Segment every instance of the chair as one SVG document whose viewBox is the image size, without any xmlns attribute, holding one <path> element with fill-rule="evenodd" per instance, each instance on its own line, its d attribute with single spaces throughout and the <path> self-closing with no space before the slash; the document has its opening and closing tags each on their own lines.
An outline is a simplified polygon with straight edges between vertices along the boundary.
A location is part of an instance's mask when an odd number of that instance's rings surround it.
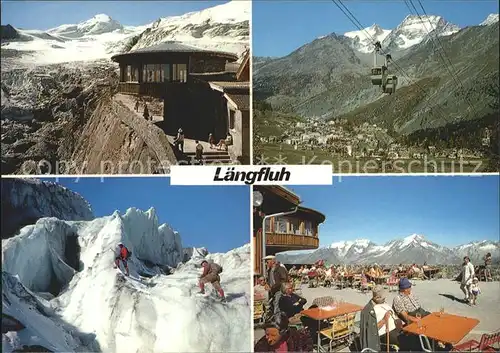
<svg viewBox="0 0 500 353">
<path fill-rule="evenodd" d="M 389 291 L 393 291 L 393 290 L 397 291 L 398 289 L 397 287 L 399 283 L 399 279 L 392 275 L 391 277 L 387 279 L 387 285 L 389 289 Z"/>
<path fill-rule="evenodd" d="M 294 280 L 293 285 L 293 289 L 296 294 L 301 295 L 302 293 L 301 285 L 301 281 L 299 280 Z"/>
<path fill-rule="evenodd" d="M 429 340 L 428 340 L 427 336 L 420 334 L 419 337 L 421 347 L 423 352 L 433 352 L 433 350 Z"/>
<path fill-rule="evenodd" d="M 265 308 L 264 306 L 265 300 L 261 299 L 262 300 L 254 300 L 254 321 L 255 321 L 259 324 L 263 323 L 264 319 Z"/>
<path fill-rule="evenodd" d="M 492 347 L 500 342 L 500 331 L 490 334 L 483 334 L 479 342 L 475 340 L 470 340 L 461 344 L 454 346 L 452 351 L 457 351 L 462 352 L 469 351 L 494 352 L 499 350 Z"/>
<path fill-rule="evenodd" d="M 356 313 L 351 313 L 336 318 L 331 321 L 332 326 L 326 329 L 320 330 L 320 335 L 326 337 L 329 341 L 329 350 L 332 351 L 334 346 L 336 346 L 341 343 L 345 343 L 349 345 L 352 343 L 354 336 L 354 324 Z"/>
</svg>

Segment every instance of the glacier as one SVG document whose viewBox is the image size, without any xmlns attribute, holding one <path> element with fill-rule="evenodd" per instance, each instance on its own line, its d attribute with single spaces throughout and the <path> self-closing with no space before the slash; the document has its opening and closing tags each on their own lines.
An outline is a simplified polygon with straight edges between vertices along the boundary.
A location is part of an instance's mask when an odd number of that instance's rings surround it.
<svg viewBox="0 0 500 353">
<path fill-rule="evenodd" d="M 21 323 L 25 328 L 2 333 L 4 352 L 11 352 L 24 346 L 41 346 L 53 351 L 154 352 L 249 351 L 251 347 L 250 330 L 250 243 L 226 253 L 211 254 L 204 249 L 182 249 L 181 235 L 166 224 L 159 225 L 154 208 L 144 211 L 130 207 L 124 214 L 118 212 L 88 221 L 68 221 L 52 217 L 39 219 L 36 223 L 23 227 L 17 235 L 2 241 L 3 312 Z M 221 284 L 226 293 L 228 303 L 220 303 L 209 295 L 203 298 L 197 295 L 201 258 L 222 264 Z M 126 277 L 113 267 L 116 246 L 120 241 L 133 252 L 129 261 L 130 277 Z"/>
<path fill-rule="evenodd" d="M 46 217 L 55 217 L 59 219 L 71 221 L 90 220 L 94 219 L 94 215 L 90 204 L 80 195 L 68 189 L 57 183 L 25 178 L 21 179 L 17 178 L 11 179 L 3 179 L 1 186 L 2 222 L 1 230 L 2 234 L 2 239 L 8 237 L 25 225 L 35 223 L 39 218 Z"/>
</svg>

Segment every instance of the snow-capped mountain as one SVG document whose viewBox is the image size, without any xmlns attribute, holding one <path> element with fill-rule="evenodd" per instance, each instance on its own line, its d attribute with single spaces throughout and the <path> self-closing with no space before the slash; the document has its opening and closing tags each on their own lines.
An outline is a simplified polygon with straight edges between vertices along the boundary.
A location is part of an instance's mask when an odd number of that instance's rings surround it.
<svg viewBox="0 0 500 353">
<path fill-rule="evenodd" d="M 77 24 L 66 24 L 47 30 L 47 33 L 58 36 L 70 38 L 77 38 L 90 35 L 96 35 L 118 31 L 123 31 L 124 27 L 117 21 L 105 14 L 98 14 L 90 19 Z"/>
<path fill-rule="evenodd" d="M 491 253 L 493 258 L 500 258 L 500 249 L 499 242 L 496 242 L 488 240 L 482 240 L 484 241 L 473 242 L 455 247 L 453 250 L 455 252 L 461 257 L 468 256 L 472 259 L 476 259 L 477 261 L 483 258 L 487 253 Z"/>
<path fill-rule="evenodd" d="M 431 264 L 459 263 L 465 254 L 470 256 L 472 261 L 480 262 L 485 253 L 489 251 L 494 258 L 500 259 L 500 242 L 493 242 L 489 241 L 479 242 L 469 244 L 450 249 L 430 241 L 423 236 L 417 234 L 413 234 L 403 238 L 393 240 L 383 245 L 378 245 L 366 239 L 360 239 L 352 241 L 343 241 L 334 243 L 327 247 L 321 248 L 315 251 L 301 254 L 290 254 L 286 252 L 278 255 L 279 262 L 288 263 L 311 263 L 316 261 L 322 259 L 330 263 L 371 263 L 388 264 L 411 263 L 421 263 L 426 262 Z"/>
<path fill-rule="evenodd" d="M 131 49 L 133 50 L 151 46 L 163 41 L 176 41 L 206 49 L 226 51 L 241 55 L 245 49 L 249 44 L 249 20 L 251 16 L 251 1 L 243 1 L 233 0 L 233 1 L 197 12 L 188 13 L 180 16 L 176 16 L 161 18 L 153 23 L 146 31 L 136 38 L 137 42 Z"/>
<path fill-rule="evenodd" d="M 482 22 L 480 24 L 481 26 L 485 26 L 494 24 L 499 22 L 499 14 L 489 14 L 486 19 Z"/>
<path fill-rule="evenodd" d="M 392 31 L 383 29 L 377 24 L 373 24 L 372 26 L 366 28 L 362 31 L 355 31 L 347 32 L 343 35 L 353 39 L 352 45 L 354 49 L 364 53 L 372 53 L 374 48 L 373 44 L 376 40 L 382 42 Z"/>
<path fill-rule="evenodd" d="M 442 17 L 433 15 L 425 16 L 408 15 L 396 28 L 392 30 L 382 29 L 379 25 L 375 24 L 361 31 L 354 31 L 346 33 L 343 35 L 352 39 L 352 47 L 362 53 L 372 53 L 374 48 L 373 43 L 379 40 L 385 52 L 389 52 L 407 49 L 420 43 L 436 36 L 448 36 L 459 31 L 459 27 L 447 21 Z"/>
<path fill-rule="evenodd" d="M 423 16 L 408 15 L 381 43 L 383 48 L 389 52 L 397 50 L 406 49 L 420 43 L 430 36 L 448 36 L 459 31 L 459 27 L 446 21 L 443 17 L 430 15 L 428 16 L 423 15 Z"/>
<path fill-rule="evenodd" d="M 250 244 L 223 254 L 208 254 L 204 258 L 222 265 L 221 283 L 229 303 L 222 304 L 213 299 L 196 295 L 198 278 L 201 272 L 199 256 L 181 264 L 183 251 L 180 235 L 166 224 L 160 225 L 153 208 L 145 212 L 131 208 L 123 214 L 118 213 L 88 221 L 65 221 L 54 218 L 44 218 L 21 229 L 19 234 L 2 242 L 2 298 L 3 313 L 8 315 L 9 327 L 2 335 L 4 352 L 12 352 L 22 348 L 34 350 L 67 351 L 135 352 L 204 351 L 247 351 L 251 345 L 248 333 L 250 329 Z M 129 261 L 130 277 L 124 277 L 113 265 L 118 242 L 122 242 L 132 253 Z M 161 267 L 177 267 L 172 275 L 165 275 Z M 192 335 L 185 332 L 197 332 Z"/>
<path fill-rule="evenodd" d="M 1 185 L 2 222 L 1 223 L 2 238 L 7 238 L 11 236 L 22 227 L 28 224 L 32 224 L 42 217 L 55 217 L 62 220 L 74 221 L 87 220 L 92 220 L 94 216 L 90 205 L 82 196 L 56 183 L 34 179 L 19 179 L 3 179 Z"/>
<path fill-rule="evenodd" d="M 2 48 L 13 50 L 20 53 L 19 64 L 39 65 L 78 61 L 91 61 L 101 59 L 108 59 L 115 54 L 158 44 L 167 41 L 177 41 L 185 44 L 207 49 L 224 51 L 241 55 L 249 44 L 249 25 L 251 2 L 234 0 L 224 4 L 178 16 L 162 17 L 151 23 L 140 26 L 129 26 L 122 24 L 108 15 L 104 14 L 98 14 L 88 20 L 75 24 L 66 24 L 47 30 L 29 30 L 14 28 L 18 35 L 11 35 L 8 40 L 2 40 Z"/>
</svg>

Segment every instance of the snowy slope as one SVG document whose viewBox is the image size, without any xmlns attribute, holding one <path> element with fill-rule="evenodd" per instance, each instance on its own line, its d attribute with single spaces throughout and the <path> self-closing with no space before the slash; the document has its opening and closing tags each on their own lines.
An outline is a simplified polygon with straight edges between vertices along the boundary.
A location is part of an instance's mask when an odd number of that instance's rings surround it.
<svg viewBox="0 0 500 353">
<path fill-rule="evenodd" d="M 491 254 L 493 259 L 500 260 L 500 243 L 486 240 L 482 240 L 484 241 L 473 242 L 455 247 L 453 251 L 457 253 L 460 257 L 469 256 L 473 262 L 482 263 L 482 259 L 487 253 Z"/>
<path fill-rule="evenodd" d="M 459 27 L 446 21 L 443 17 L 431 15 L 427 16 L 423 15 L 419 17 L 415 15 L 408 15 L 381 43 L 383 48 L 390 50 L 395 50 L 406 49 L 420 43 L 430 36 L 448 36 L 459 31 Z"/>
<path fill-rule="evenodd" d="M 133 49 L 137 49 L 158 44 L 165 41 L 177 41 L 202 48 L 231 52 L 240 55 L 249 44 L 249 25 L 251 2 L 235 0 L 200 11 L 188 13 L 181 16 L 176 16 L 160 18 L 155 22 L 139 26 L 127 26 L 122 24 L 105 14 L 99 14 L 90 19 L 77 24 L 65 24 L 45 31 L 39 30 L 26 30 L 16 29 L 22 38 L 18 40 L 12 40 L 2 44 L 2 48 L 19 51 L 23 55 L 18 59 L 21 64 L 42 65 L 57 63 L 80 61 L 91 61 L 101 59 L 109 59 L 112 55 Z"/>
<path fill-rule="evenodd" d="M 1 186 L 2 220 L 2 239 L 10 236 L 22 226 L 34 223 L 40 218 L 45 217 L 54 217 L 64 220 L 92 220 L 94 216 L 90 206 L 86 200 L 78 194 L 58 184 L 46 181 L 41 181 L 37 179 L 29 179 L 2 179 Z"/>
<path fill-rule="evenodd" d="M 353 48 L 361 52 L 366 53 L 372 53 L 374 48 L 373 44 L 376 40 L 382 42 L 392 31 L 383 29 L 377 24 L 373 24 L 371 27 L 366 28 L 362 31 L 353 31 L 345 33 L 344 36 L 348 37 L 353 39 Z"/>
<path fill-rule="evenodd" d="M 481 26 L 485 26 L 494 24 L 499 22 L 499 14 L 490 14 L 484 21 L 480 23 Z"/>
<path fill-rule="evenodd" d="M 124 30 L 124 27 L 117 21 L 113 19 L 109 16 L 105 14 L 99 14 L 88 20 L 82 22 L 78 24 L 69 24 L 63 25 L 47 30 L 47 33 L 63 37 L 71 38 L 75 38 L 82 37 L 88 35 L 95 35 L 117 31 Z"/>
<path fill-rule="evenodd" d="M 22 228 L 20 235 L 2 242 L 2 260 L 3 270 L 19 277 L 20 282 L 33 292 L 50 292 L 57 297 L 49 301 L 57 318 L 50 318 L 54 322 L 63 321 L 71 325 L 83 335 L 94 334 L 100 350 L 104 352 L 156 352 L 247 351 L 251 345 L 248 333 L 250 329 L 250 298 L 250 249 L 249 245 L 223 254 L 210 254 L 205 257 L 222 265 L 221 283 L 229 300 L 228 304 L 222 304 L 211 299 L 194 295 L 198 291 L 197 282 L 201 270 L 198 256 L 181 265 L 183 248 L 179 234 L 166 225 L 159 225 L 153 208 L 145 212 L 130 208 L 123 216 L 116 211 L 112 216 L 98 218 L 91 221 L 69 222 L 51 218 L 40 219 L 36 224 Z M 115 247 L 120 240 L 133 252 L 129 264 L 131 277 L 126 279 L 112 266 L 115 255 Z M 65 329 L 38 330 L 35 336 L 42 342 L 52 342 L 50 336 L 56 336 L 53 342 L 65 342 Z M 165 266 L 178 267 L 172 275 L 165 275 L 158 269 Z M 69 246 L 76 237 L 79 250 Z M 13 316 L 22 322 L 25 316 L 15 316 L 16 310 L 11 310 Z M 59 348 L 66 352 L 74 349 Z M 37 320 L 42 320 L 37 313 Z"/>
<path fill-rule="evenodd" d="M 343 34 L 352 40 L 351 45 L 354 49 L 362 53 L 372 53 L 374 49 L 374 42 L 380 41 L 384 50 L 388 52 L 407 49 L 436 36 L 448 36 L 460 31 L 459 27 L 447 21 L 443 17 L 434 15 L 424 16 L 409 15 L 394 29 L 390 30 L 386 29 L 382 29 L 379 25 L 375 24 L 361 31 L 353 31 Z"/>
<path fill-rule="evenodd" d="M 162 18 L 152 24 L 151 28 L 141 34 L 132 50 L 138 49 L 154 45 L 164 41 L 175 41 L 201 48 L 224 51 L 241 55 L 249 44 L 249 20 L 251 16 L 251 1 L 246 1 L 234 0 L 224 4 L 215 6 L 198 12 L 193 12 L 180 16 L 175 16 Z"/>
</svg>

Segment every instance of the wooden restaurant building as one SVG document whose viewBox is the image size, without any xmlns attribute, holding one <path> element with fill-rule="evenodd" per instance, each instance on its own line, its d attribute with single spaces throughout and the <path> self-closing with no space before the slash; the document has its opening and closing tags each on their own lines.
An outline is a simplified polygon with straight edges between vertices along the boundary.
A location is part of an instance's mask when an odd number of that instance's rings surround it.
<svg viewBox="0 0 500 353">
<path fill-rule="evenodd" d="M 319 248 L 319 225 L 325 221 L 326 217 L 321 213 L 312 209 L 300 206 L 301 201 L 299 196 L 287 188 L 280 186 L 254 186 L 254 192 L 258 192 L 262 201 L 260 207 L 254 204 L 253 243 L 255 260 L 254 265 L 254 274 L 263 274 L 263 243 L 265 240 L 265 255 L 274 255 L 280 252 L 294 250 L 311 250 Z M 265 216 L 265 236 L 263 236 L 262 224 Z M 282 213 L 288 214 L 280 216 L 272 216 L 273 214 Z"/>
<path fill-rule="evenodd" d="M 155 45 L 112 56 L 112 60 L 120 64 L 120 72 L 119 93 L 158 98 L 163 100 L 163 121 L 156 123 L 169 135 L 176 135 L 179 128 L 183 129 L 186 138 L 207 141 L 209 132 L 215 135 L 216 140 L 225 139 L 230 135 L 232 140 L 229 152 L 233 152 L 235 159 L 249 159 L 249 52 L 247 51 L 240 65 L 236 64 L 238 56 L 234 54 L 193 47 L 177 42 L 165 42 Z"/>
</svg>

